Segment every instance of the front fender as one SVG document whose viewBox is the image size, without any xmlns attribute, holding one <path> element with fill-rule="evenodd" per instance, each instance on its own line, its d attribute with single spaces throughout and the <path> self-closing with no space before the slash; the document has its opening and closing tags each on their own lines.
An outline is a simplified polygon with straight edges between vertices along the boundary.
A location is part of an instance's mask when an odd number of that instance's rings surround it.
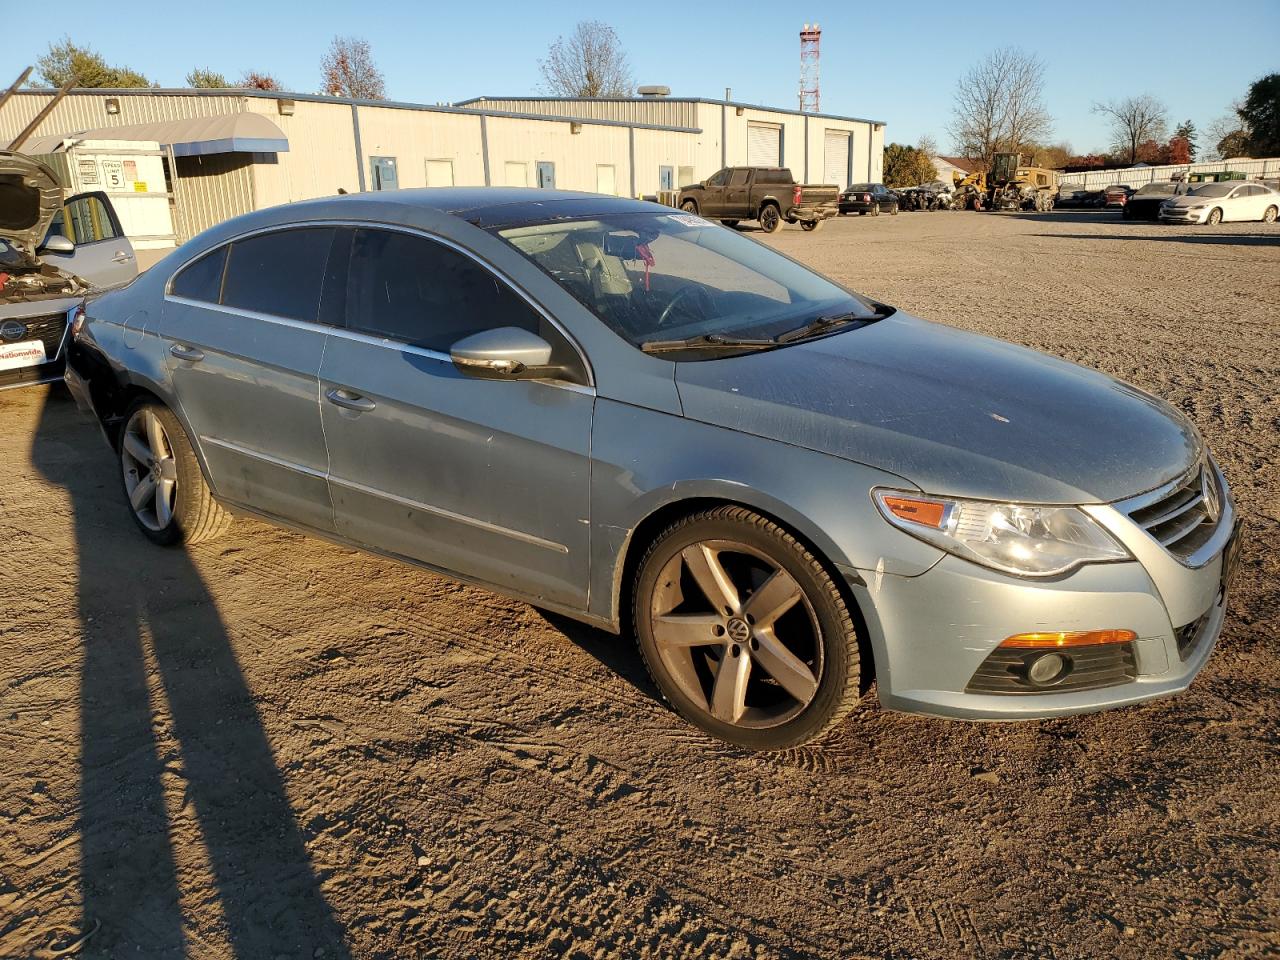
<svg viewBox="0 0 1280 960">
<path fill-rule="evenodd" d="M 830 563 L 858 570 L 915 576 L 932 567 L 942 552 L 893 528 L 881 518 L 869 495 L 877 484 L 916 489 L 901 477 L 867 466 L 779 442 L 667 414 L 602 399 L 597 404 L 593 428 L 591 508 L 592 523 L 590 613 L 618 625 L 626 557 L 648 545 L 635 540 L 648 518 L 677 504 L 711 500 L 741 504 L 771 516 L 812 544 Z"/>
</svg>

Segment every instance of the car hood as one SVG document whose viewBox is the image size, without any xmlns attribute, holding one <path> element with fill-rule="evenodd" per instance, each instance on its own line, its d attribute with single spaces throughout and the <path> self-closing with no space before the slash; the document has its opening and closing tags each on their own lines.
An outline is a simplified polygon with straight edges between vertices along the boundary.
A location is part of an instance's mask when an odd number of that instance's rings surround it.
<svg viewBox="0 0 1280 960">
<path fill-rule="evenodd" d="M 1219 197 L 1215 198 L 1211 197 L 1184 195 L 1169 197 L 1169 206 L 1188 207 L 1195 205 L 1208 205 L 1215 202 L 1220 202 L 1227 198 Z"/>
<path fill-rule="evenodd" d="M 32 255 L 45 235 L 52 220 L 62 205 L 62 189 L 53 170 L 43 163 L 27 156 L 0 150 L 0 238 L 12 241 L 26 252 Z"/>
<path fill-rule="evenodd" d="M 1105 375 L 1031 350 L 897 313 L 868 327 L 785 348 L 710 361 L 677 363 L 676 378 L 685 416 L 863 463 L 901 476 L 928 492 L 995 500 L 1050 503 L 1109 502 L 1151 489 L 1185 471 L 1200 454 L 1199 438 L 1190 422 L 1167 403 Z"/>
</svg>

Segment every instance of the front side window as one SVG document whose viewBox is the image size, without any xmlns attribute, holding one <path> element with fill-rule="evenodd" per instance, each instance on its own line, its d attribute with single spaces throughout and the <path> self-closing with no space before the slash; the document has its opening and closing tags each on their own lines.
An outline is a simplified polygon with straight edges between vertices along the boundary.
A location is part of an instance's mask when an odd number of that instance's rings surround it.
<svg viewBox="0 0 1280 960">
<path fill-rule="evenodd" d="M 347 283 L 347 324 L 350 329 L 447 354 L 454 343 L 470 334 L 497 327 L 515 326 L 538 333 L 540 318 L 513 290 L 477 262 L 445 245 L 420 236 L 385 230 L 359 229 L 353 239 Z"/>
<path fill-rule="evenodd" d="M 231 243 L 223 286 L 221 303 L 230 307 L 300 321 L 317 322 L 326 268 L 335 233 L 332 227 L 310 227 L 275 231 Z"/>
<path fill-rule="evenodd" d="M 69 238 L 77 245 L 90 244 L 118 236 L 114 223 L 106 206 L 99 197 L 90 195 L 74 199 L 64 207 L 65 219 L 51 227 L 50 233 L 56 232 L 67 236 L 66 223 L 71 224 Z"/>
<path fill-rule="evenodd" d="M 770 338 L 821 318 L 875 319 L 876 306 L 754 241 L 695 216 L 644 212 L 498 229 L 496 234 L 547 273 L 613 330 L 635 346 L 691 337 Z"/>
<path fill-rule="evenodd" d="M 706 183 L 710 186 L 723 186 L 727 180 L 728 170 L 722 169 L 710 177 Z"/>
</svg>

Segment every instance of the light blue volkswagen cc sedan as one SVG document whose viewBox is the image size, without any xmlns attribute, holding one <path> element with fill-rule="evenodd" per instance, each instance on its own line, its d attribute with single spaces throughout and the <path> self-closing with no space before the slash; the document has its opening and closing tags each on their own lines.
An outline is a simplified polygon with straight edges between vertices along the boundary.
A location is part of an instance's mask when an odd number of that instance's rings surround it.
<svg viewBox="0 0 1280 960">
<path fill-rule="evenodd" d="M 422 566 L 635 638 L 658 687 L 679 714 L 714 736 L 754 749 L 793 748 L 832 729 L 875 681 L 881 703 L 895 709 L 978 720 L 1047 717 L 1120 706 L 1184 690 L 1205 662 L 1221 629 L 1239 527 L 1228 485 L 1192 424 L 1166 403 L 1112 378 L 1035 352 L 918 319 L 854 293 L 747 237 L 684 211 L 623 199 L 547 190 L 457 188 L 346 196 L 287 205 L 235 218 L 193 239 L 128 287 L 93 300 L 74 320 L 69 385 L 116 450 L 125 501 L 143 534 L 164 546 L 213 538 L 239 512 Z"/>
</svg>

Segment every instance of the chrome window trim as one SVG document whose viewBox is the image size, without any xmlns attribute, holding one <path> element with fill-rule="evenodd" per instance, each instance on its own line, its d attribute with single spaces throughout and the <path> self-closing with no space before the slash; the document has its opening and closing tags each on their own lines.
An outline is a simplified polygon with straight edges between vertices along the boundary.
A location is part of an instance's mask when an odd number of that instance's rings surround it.
<svg viewBox="0 0 1280 960">
<path fill-rule="evenodd" d="M 250 230 L 198 251 L 178 265 L 164 282 L 164 300 L 173 302 L 231 313 L 235 315 L 335 333 L 369 338 L 366 342 L 403 349 L 433 358 L 443 357 L 451 362 L 447 355 L 389 338 L 382 338 L 320 323 L 296 320 L 174 295 L 171 290 L 174 279 L 194 261 L 224 246 L 265 234 L 309 227 L 344 227 L 388 230 L 424 238 L 441 244 L 461 254 L 491 273 L 505 284 L 523 301 L 562 335 L 574 350 L 582 363 L 588 381 L 586 385 L 541 381 L 552 385 L 576 387 L 586 386 L 594 391 L 596 384 L 593 366 L 579 343 L 559 321 L 508 275 L 469 249 L 450 239 L 422 228 L 384 222 L 347 219 L 326 219 L 275 224 Z"/>
<path fill-rule="evenodd" d="M 394 494 L 353 481 L 329 475 L 329 482 L 436 516 L 458 522 L 563 554 L 569 554 L 569 548 L 565 545 L 521 531 L 506 527 Z"/>
<path fill-rule="evenodd" d="M 206 435 L 200 435 L 200 440 L 205 443 L 220 447 L 267 463 L 323 480 L 327 479 L 325 471 L 318 470 L 295 462 L 280 458 L 219 438 Z"/>
</svg>

